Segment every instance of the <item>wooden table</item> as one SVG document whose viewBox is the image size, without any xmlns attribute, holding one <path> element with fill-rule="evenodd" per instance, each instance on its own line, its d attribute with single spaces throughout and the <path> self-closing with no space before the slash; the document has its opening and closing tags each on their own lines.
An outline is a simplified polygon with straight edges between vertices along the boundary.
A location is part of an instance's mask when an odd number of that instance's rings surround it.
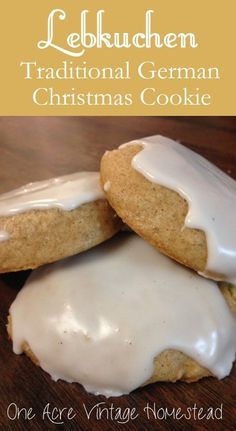
<svg viewBox="0 0 236 431">
<path fill-rule="evenodd" d="M 172 384 L 156 384 L 137 390 L 130 395 L 106 400 L 104 397 L 97 397 L 87 394 L 79 384 L 56 383 L 44 372 L 23 355 L 17 356 L 12 353 L 12 346 L 7 337 L 5 326 L 9 307 L 29 273 L 5 274 L 0 279 L 0 429 L 4 431 L 11 430 L 53 430 L 57 429 L 90 431 L 95 430 L 189 430 L 235 430 L 235 398 L 236 366 L 230 377 L 221 381 L 206 379 L 190 385 L 182 383 Z M 99 170 L 99 160 L 104 151 L 126 141 L 148 135 L 161 134 L 177 139 L 208 158 L 236 179 L 236 118 L 172 117 L 102 117 L 90 118 L 86 117 L 6 118 L 0 119 L 0 193 L 30 181 L 38 180 L 79 170 Z M 223 420 L 186 420 L 162 419 L 147 418 L 144 409 L 148 402 L 151 407 L 156 403 L 156 408 L 171 409 L 180 407 L 185 411 L 187 407 L 197 406 L 206 409 L 219 407 L 223 402 Z M 113 405 L 122 409 L 135 408 L 138 414 L 137 418 L 122 425 L 110 419 L 95 420 L 93 412 L 87 420 L 84 405 L 88 410 L 100 402 L 104 402 L 106 407 Z M 50 402 L 50 409 L 68 407 L 73 408 L 76 415 L 71 421 L 64 412 L 63 417 L 64 425 L 59 426 L 54 424 L 46 417 L 41 417 L 46 404 Z M 13 402 L 20 408 L 33 409 L 34 419 L 26 421 L 22 411 L 19 419 L 11 420 L 7 417 L 7 407 Z M 11 408 L 9 414 L 13 417 L 15 409 Z"/>
</svg>

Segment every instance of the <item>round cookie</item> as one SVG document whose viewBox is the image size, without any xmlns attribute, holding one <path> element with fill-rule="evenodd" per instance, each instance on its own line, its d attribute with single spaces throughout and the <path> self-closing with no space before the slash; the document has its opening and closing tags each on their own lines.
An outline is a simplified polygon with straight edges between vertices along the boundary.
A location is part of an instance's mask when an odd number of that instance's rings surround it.
<svg viewBox="0 0 236 431">
<path fill-rule="evenodd" d="M 157 136 L 157 137 L 146 138 L 142 141 L 136 141 L 123 145 L 118 149 L 106 152 L 101 161 L 101 181 L 106 195 L 111 205 L 123 221 L 158 250 L 207 277 L 228 282 L 235 284 L 236 274 L 236 244 L 234 224 L 234 214 L 236 206 L 236 183 L 202 157 L 169 139 Z M 151 151 L 155 145 L 151 140 L 159 139 L 162 146 L 160 149 L 170 144 L 170 149 L 180 158 L 178 172 L 175 165 L 170 159 L 173 153 L 165 155 L 165 163 L 169 169 L 168 173 L 160 166 L 159 176 L 164 184 L 167 180 L 174 187 L 168 187 L 156 182 L 154 178 L 155 170 L 155 163 L 158 157 L 157 150 L 152 157 Z M 214 206 L 225 207 L 225 214 L 216 217 L 218 223 L 216 227 L 215 217 L 208 214 L 210 221 L 205 217 L 209 230 L 200 229 L 199 226 L 204 218 L 204 206 L 211 196 Z M 186 183 L 190 183 L 191 173 L 194 177 L 196 188 L 202 195 L 201 204 L 195 195 L 191 202 L 195 205 L 194 217 L 189 216 L 190 206 L 183 194 L 187 195 L 185 188 Z M 182 177 L 186 180 L 181 189 L 182 193 L 173 189 L 179 179 L 181 168 L 185 170 L 190 169 L 188 178 L 188 173 Z M 209 195 L 203 179 L 201 185 L 201 168 L 207 177 L 206 184 L 209 179 Z M 229 248 L 220 243 L 224 234 L 229 244 Z M 151 167 L 149 172 L 144 170 L 145 164 Z M 218 249 L 217 263 L 213 262 L 216 258 L 215 249 Z M 211 212 L 211 201 L 207 210 Z M 219 183 L 223 190 L 217 190 Z M 175 168 L 177 172 L 176 179 L 174 173 Z M 222 223 L 218 222 L 222 216 Z M 211 256 L 212 263 L 208 263 Z M 214 182 L 217 186 L 214 191 Z M 148 148 L 151 142 L 152 148 Z M 196 195 L 194 188 L 192 193 Z M 182 158 L 181 150 L 184 154 Z"/>
<path fill-rule="evenodd" d="M 29 269 L 70 256 L 88 249 L 110 238 L 122 227 L 122 223 L 108 203 L 100 187 L 98 173 L 79 173 L 31 184 L 0 196 L 0 273 Z"/>
<path fill-rule="evenodd" d="M 180 380 L 191 382 L 210 375 L 222 378 L 229 374 L 235 357 L 236 331 L 236 288 L 225 286 L 221 293 L 215 283 L 201 277 L 154 250 L 149 244 L 136 235 L 124 233 L 88 252 L 34 271 L 16 298 L 10 309 L 8 331 L 13 341 L 14 352 L 18 354 L 24 352 L 37 364 L 50 374 L 54 380 L 62 379 L 71 382 L 81 383 L 89 392 L 98 393 L 108 396 L 117 396 L 129 392 L 142 385 L 157 381 L 175 381 Z"/>
</svg>

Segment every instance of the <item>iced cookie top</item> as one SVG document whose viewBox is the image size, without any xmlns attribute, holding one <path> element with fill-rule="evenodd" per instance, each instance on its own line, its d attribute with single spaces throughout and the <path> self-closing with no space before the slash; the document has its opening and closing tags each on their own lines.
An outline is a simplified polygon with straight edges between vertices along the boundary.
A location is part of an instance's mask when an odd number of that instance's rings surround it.
<svg viewBox="0 0 236 431">
<path fill-rule="evenodd" d="M 133 234 L 124 234 L 81 255 L 80 255 L 34 271 L 10 308 L 14 353 L 21 353 L 23 343 L 27 342 L 44 370 L 48 372 L 55 380 L 62 379 L 71 382 L 79 382 L 90 392 L 103 394 L 107 396 L 118 396 L 131 391 L 143 384 L 152 376 L 154 369 L 153 359 L 163 351 L 170 348 L 183 352 L 220 378 L 229 374 L 235 357 L 236 337 L 236 321 L 215 282 L 208 280 L 185 268 L 158 252 L 144 240 Z"/>
<path fill-rule="evenodd" d="M 4 194 L 0 195 L 0 216 L 8 216 L 34 209 L 40 209 L 59 208 L 66 211 L 69 211 L 74 209 L 85 203 L 104 198 L 104 195 L 99 183 L 99 173 L 95 172 L 80 172 L 37 182 L 33 182 Z"/>
<path fill-rule="evenodd" d="M 170 139 L 157 135 L 124 144 L 121 148 L 127 145 L 140 144 L 144 147 L 139 153 L 135 155 L 132 161 L 132 166 L 147 179 L 151 182 L 156 183 L 178 192 L 188 203 L 188 212 L 185 221 L 186 227 L 200 229 L 204 231 L 206 235 L 208 252 L 207 266 L 205 270 L 205 275 L 208 272 L 222 274 L 221 278 L 234 284 L 236 283 L 236 181 L 234 180 L 203 157 L 180 144 Z"/>
<path fill-rule="evenodd" d="M 37 182 L 33 182 L 4 194 L 0 195 L 0 216 L 10 216 L 31 210 L 44 210 L 54 208 L 58 208 L 65 211 L 70 211 L 86 203 L 100 199 L 104 199 L 104 194 L 99 183 L 99 173 L 95 172 L 80 172 L 72 174 Z M 8 234 L 4 231 L 0 231 L 0 241 L 8 240 Z"/>
</svg>

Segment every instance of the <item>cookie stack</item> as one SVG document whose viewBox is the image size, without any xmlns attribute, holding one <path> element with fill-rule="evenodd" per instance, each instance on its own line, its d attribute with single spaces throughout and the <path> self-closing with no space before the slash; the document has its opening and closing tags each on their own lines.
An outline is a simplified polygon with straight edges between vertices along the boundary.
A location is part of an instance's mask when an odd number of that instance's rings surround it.
<svg viewBox="0 0 236 431">
<path fill-rule="evenodd" d="M 89 392 L 117 397 L 149 382 L 183 380 L 189 382 L 208 376 L 224 377 L 229 374 L 235 357 L 236 345 L 236 231 L 235 226 L 236 182 L 205 159 L 181 145 L 165 137 L 155 136 L 122 145 L 119 149 L 108 152 L 102 157 L 100 177 L 98 173 L 80 173 L 28 185 L 0 197 L 0 272 L 40 267 L 33 271 L 12 305 L 9 314 L 8 332 L 13 341 L 13 351 L 18 354 L 24 352 L 55 379 L 81 383 Z M 124 222 L 133 232 L 124 232 Z"/>
</svg>

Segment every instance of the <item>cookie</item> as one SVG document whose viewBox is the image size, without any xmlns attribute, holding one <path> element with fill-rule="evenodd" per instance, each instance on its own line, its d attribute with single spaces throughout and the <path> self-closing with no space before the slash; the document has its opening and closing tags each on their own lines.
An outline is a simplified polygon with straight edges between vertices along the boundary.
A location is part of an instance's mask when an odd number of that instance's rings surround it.
<svg viewBox="0 0 236 431">
<path fill-rule="evenodd" d="M 123 221 L 158 250 L 207 277 L 217 280 L 222 280 L 234 284 L 236 280 L 236 232 L 235 225 L 236 203 L 236 182 L 205 159 L 192 151 L 172 140 L 159 136 L 155 136 L 125 144 L 118 149 L 104 153 L 101 163 L 101 179 L 104 190 L 109 202 Z"/>
<path fill-rule="evenodd" d="M 235 311 L 236 301 L 235 288 L 225 287 L 222 294 L 216 283 L 202 277 L 158 252 L 144 240 L 135 234 L 122 233 L 111 240 L 87 252 L 54 264 L 43 267 L 33 272 L 11 306 L 9 313 L 9 333 L 13 341 L 13 351 L 18 354 L 25 352 L 35 362 L 51 375 L 54 380 L 62 379 L 68 382 L 79 382 L 90 392 L 107 396 L 117 396 L 130 392 L 138 387 L 151 382 L 184 380 L 190 382 L 211 375 L 220 379 L 229 374 L 235 357 L 236 343 L 236 326 Z"/>
<path fill-rule="evenodd" d="M 70 256 L 88 249 L 112 237 L 121 227 L 122 223 L 106 200 L 99 183 L 99 174 L 92 172 L 83 172 L 30 184 L 0 196 L 0 272 L 6 272 L 30 269 Z"/>
</svg>

